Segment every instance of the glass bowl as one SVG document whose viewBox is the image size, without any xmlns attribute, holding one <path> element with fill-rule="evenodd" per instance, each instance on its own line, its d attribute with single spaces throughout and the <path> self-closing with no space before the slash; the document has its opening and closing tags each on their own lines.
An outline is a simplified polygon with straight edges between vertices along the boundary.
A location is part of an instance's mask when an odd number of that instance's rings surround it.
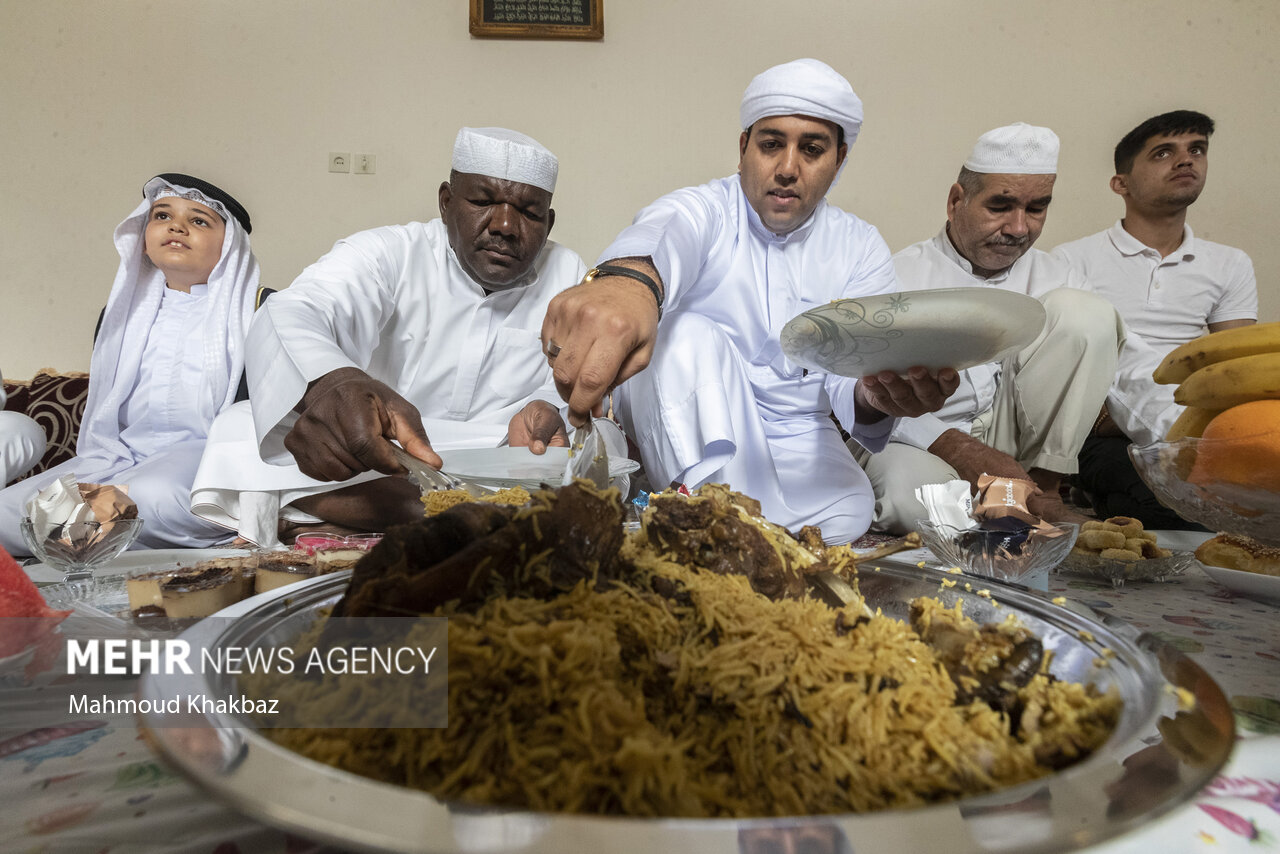
<svg viewBox="0 0 1280 854">
<path fill-rule="evenodd" d="M 81 581 L 92 578 L 95 569 L 115 558 L 135 541 L 142 529 L 143 520 L 135 518 L 102 523 L 96 521 L 75 523 L 57 528 L 47 536 L 38 536 L 30 519 L 21 521 L 21 532 L 24 540 L 37 558 L 47 566 L 63 572 L 65 582 Z"/>
<path fill-rule="evenodd" d="M 1127 561 L 1105 558 L 1095 554 L 1083 554 L 1072 550 L 1055 571 L 1091 576 L 1109 581 L 1113 587 L 1121 587 L 1126 581 L 1163 582 L 1182 575 L 1197 562 L 1193 552 L 1177 552 L 1168 557 L 1143 559 Z"/>
<path fill-rule="evenodd" d="M 1021 535 L 1010 539 L 1011 535 L 975 529 L 960 529 L 944 524 L 935 524 L 927 520 L 917 520 L 916 526 L 926 546 L 941 562 L 958 567 L 968 574 L 1004 582 L 1027 583 L 1037 577 L 1047 578 L 1048 571 L 1058 565 L 1069 553 L 1078 535 L 1078 525 L 1071 523 L 1055 525 L 1058 535 L 1033 531 L 1019 542 Z"/>
<path fill-rule="evenodd" d="M 1130 445 L 1129 453 L 1137 472 L 1159 501 L 1186 519 L 1197 522 L 1214 531 L 1249 536 L 1267 545 L 1280 547 L 1280 494 L 1267 490 L 1220 482 L 1205 484 L 1191 483 L 1187 479 L 1199 449 L 1210 443 L 1226 443 L 1232 441 L 1185 438 L 1174 442 L 1158 442 L 1143 446 Z"/>
</svg>

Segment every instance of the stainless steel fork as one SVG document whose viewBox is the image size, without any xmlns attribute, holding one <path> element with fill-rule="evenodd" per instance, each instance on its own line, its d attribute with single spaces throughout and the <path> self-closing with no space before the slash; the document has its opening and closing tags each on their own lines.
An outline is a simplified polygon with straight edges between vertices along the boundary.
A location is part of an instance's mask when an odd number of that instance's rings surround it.
<svg viewBox="0 0 1280 854">
<path fill-rule="evenodd" d="M 460 490 L 475 498 L 491 495 L 493 491 L 484 487 L 432 468 L 400 447 L 393 444 L 393 450 L 397 459 L 408 471 L 423 492 L 446 490 Z"/>
</svg>

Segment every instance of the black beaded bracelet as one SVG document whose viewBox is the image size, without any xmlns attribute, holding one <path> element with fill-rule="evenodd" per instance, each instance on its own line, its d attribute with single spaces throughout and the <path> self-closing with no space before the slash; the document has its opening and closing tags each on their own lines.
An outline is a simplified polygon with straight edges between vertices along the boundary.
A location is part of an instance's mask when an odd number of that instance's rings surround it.
<svg viewBox="0 0 1280 854">
<path fill-rule="evenodd" d="M 621 266 L 604 264 L 592 268 L 586 275 L 583 281 L 588 282 L 603 276 L 621 276 L 631 278 L 644 284 L 654 296 L 657 304 L 659 321 L 661 319 L 663 307 L 663 295 L 654 279 L 639 271 Z"/>
</svg>

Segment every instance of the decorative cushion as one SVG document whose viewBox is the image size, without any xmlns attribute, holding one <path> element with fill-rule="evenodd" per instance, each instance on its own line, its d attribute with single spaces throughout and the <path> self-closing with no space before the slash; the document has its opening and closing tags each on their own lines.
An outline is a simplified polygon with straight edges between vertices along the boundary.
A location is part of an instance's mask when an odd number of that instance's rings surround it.
<svg viewBox="0 0 1280 854">
<path fill-rule="evenodd" d="M 46 432 L 47 446 L 45 454 L 27 476 L 41 472 L 71 458 L 74 454 L 80 424 L 87 401 L 89 374 L 80 372 L 61 374 L 49 369 L 41 369 L 30 382 L 12 382 L 6 378 L 4 386 L 7 397 L 4 409 L 24 413 L 35 420 Z"/>
</svg>

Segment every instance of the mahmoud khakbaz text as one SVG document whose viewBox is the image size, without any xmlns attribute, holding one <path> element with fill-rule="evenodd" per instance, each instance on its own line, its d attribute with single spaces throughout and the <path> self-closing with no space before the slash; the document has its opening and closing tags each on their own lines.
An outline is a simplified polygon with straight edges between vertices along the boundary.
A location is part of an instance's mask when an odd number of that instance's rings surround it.
<svg viewBox="0 0 1280 854">
<path fill-rule="evenodd" d="M 429 674 L 436 647 L 404 646 L 333 646 L 326 649 L 311 648 L 300 655 L 290 646 L 241 648 L 237 647 L 203 648 L 194 656 L 191 644 L 182 639 L 111 639 L 67 640 L 67 674 L 118 675 L 149 673 L 191 675 L 196 672 L 238 675 L 264 673 L 315 675 L 335 674 L 356 675 L 398 674 L 402 675 Z"/>
</svg>

